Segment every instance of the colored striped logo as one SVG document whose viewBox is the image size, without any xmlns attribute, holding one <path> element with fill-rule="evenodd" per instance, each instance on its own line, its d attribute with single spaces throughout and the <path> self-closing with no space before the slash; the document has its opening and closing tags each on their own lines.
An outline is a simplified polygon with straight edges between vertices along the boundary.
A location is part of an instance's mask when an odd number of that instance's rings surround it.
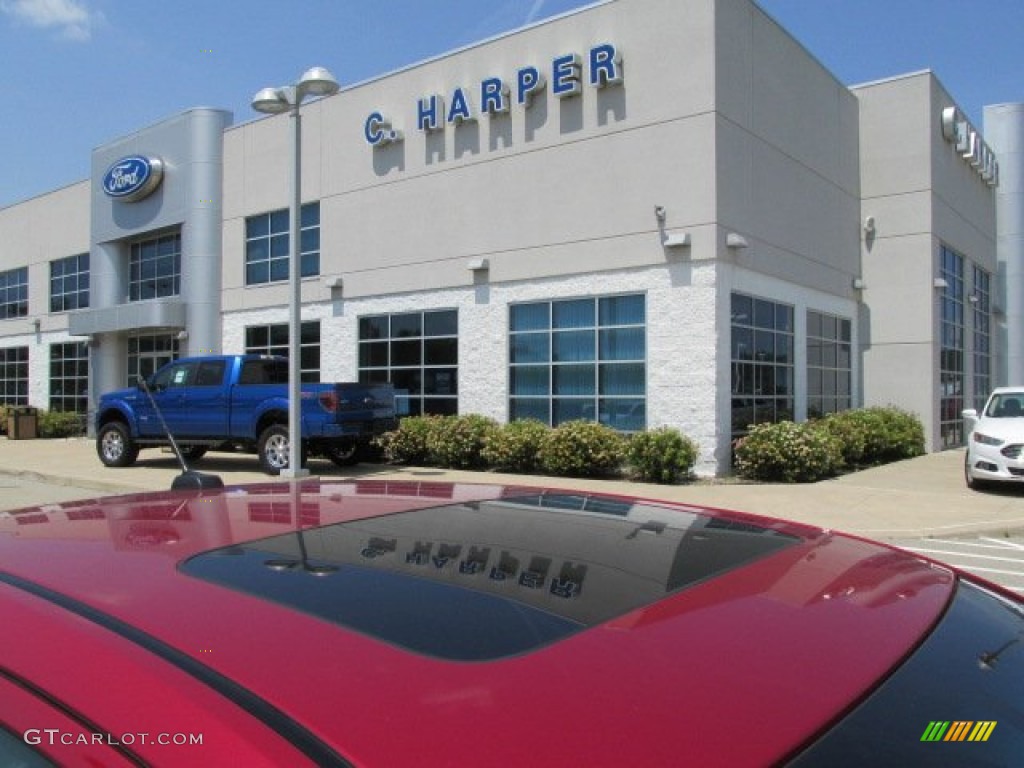
<svg viewBox="0 0 1024 768">
<path fill-rule="evenodd" d="M 988 741 L 998 721 L 932 721 L 928 725 L 920 740 L 924 742 L 944 741 L 949 742 L 961 742 L 965 741 L 980 742 Z"/>
</svg>

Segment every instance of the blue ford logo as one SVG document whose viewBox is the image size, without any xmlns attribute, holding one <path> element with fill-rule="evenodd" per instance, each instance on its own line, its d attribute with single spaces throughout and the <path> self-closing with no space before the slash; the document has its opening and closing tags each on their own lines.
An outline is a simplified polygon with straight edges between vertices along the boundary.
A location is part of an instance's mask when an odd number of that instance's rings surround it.
<svg viewBox="0 0 1024 768">
<path fill-rule="evenodd" d="M 163 165 L 159 159 L 140 156 L 129 156 L 116 161 L 103 176 L 102 183 L 103 190 L 108 196 L 129 202 L 134 202 L 144 198 L 154 191 L 162 179 Z"/>
</svg>

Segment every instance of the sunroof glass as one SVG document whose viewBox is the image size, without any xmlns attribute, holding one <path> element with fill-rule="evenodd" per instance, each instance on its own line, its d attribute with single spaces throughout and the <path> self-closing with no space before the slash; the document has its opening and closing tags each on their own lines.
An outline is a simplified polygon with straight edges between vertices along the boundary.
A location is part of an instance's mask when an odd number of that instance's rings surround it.
<svg viewBox="0 0 1024 768">
<path fill-rule="evenodd" d="M 797 538 L 754 525 L 727 521 L 694 512 L 579 495 L 535 493 L 511 499 L 453 504 L 297 531 L 202 553 L 181 564 L 185 573 L 299 610 L 416 653 L 457 661 L 484 661 L 525 653 L 657 601 L 692 584 L 753 561 L 797 542 Z"/>
</svg>

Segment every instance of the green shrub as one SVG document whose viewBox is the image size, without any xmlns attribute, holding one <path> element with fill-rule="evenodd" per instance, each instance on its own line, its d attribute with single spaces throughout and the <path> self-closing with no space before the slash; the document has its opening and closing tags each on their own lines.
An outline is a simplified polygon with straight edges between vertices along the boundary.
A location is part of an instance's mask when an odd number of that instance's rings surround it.
<svg viewBox="0 0 1024 768">
<path fill-rule="evenodd" d="M 842 453 L 839 440 L 825 430 L 808 423 L 799 424 L 789 421 L 770 424 L 761 424 L 751 427 L 749 434 L 738 441 L 735 450 L 735 467 L 738 474 L 752 480 L 775 482 L 812 482 L 835 474 L 842 462 Z"/>
<path fill-rule="evenodd" d="M 42 438 L 61 438 L 85 435 L 83 419 L 81 415 L 74 412 L 52 411 L 39 410 L 38 415 L 38 435 Z"/>
<path fill-rule="evenodd" d="M 645 481 L 667 484 L 676 483 L 689 475 L 696 461 L 698 450 L 696 444 L 677 430 L 666 427 L 635 434 L 629 439 L 626 451 L 626 457 L 638 479 Z"/>
<path fill-rule="evenodd" d="M 430 438 L 432 433 L 440 429 L 445 417 L 426 415 L 428 416 L 410 416 L 401 419 L 398 429 L 384 434 L 374 440 L 376 445 L 381 448 L 386 460 L 416 465 L 427 465 L 436 462 L 431 455 Z"/>
<path fill-rule="evenodd" d="M 877 431 L 874 427 L 874 417 L 858 409 L 830 414 L 819 420 L 811 422 L 816 428 L 823 430 L 838 440 L 844 465 L 854 467 L 866 464 L 865 456 L 877 451 Z"/>
<path fill-rule="evenodd" d="M 867 410 L 876 412 L 881 425 L 883 447 L 876 459 L 881 462 L 895 461 L 925 454 L 924 428 L 920 420 L 916 415 L 893 406 L 881 408 L 871 408 Z"/>
<path fill-rule="evenodd" d="M 569 476 L 597 476 L 610 474 L 621 467 L 625 454 L 625 438 L 615 430 L 602 424 L 586 421 L 570 421 L 550 431 L 542 443 L 539 456 L 541 469 L 550 474 Z"/>
<path fill-rule="evenodd" d="M 498 469 L 514 472 L 530 473 L 539 469 L 539 453 L 544 440 L 551 430 L 546 424 L 534 419 L 524 419 L 510 422 L 494 431 L 487 436 L 482 452 L 483 459 L 490 465 Z"/>
<path fill-rule="evenodd" d="M 434 429 L 429 430 L 426 440 L 428 459 L 430 463 L 449 468 L 476 468 L 484 466 L 483 450 L 489 436 L 497 432 L 499 428 L 497 422 L 485 416 L 474 414 L 459 416 L 450 416 L 438 418 Z"/>
<path fill-rule="evenodd" d="M 872 407 L 831 414 L 815 424 L 840 440 L 844 463 L 852 467 L 880 464 L 924 454 L 924 427 L 916 416 L 894 407 Z"/>
</svg>

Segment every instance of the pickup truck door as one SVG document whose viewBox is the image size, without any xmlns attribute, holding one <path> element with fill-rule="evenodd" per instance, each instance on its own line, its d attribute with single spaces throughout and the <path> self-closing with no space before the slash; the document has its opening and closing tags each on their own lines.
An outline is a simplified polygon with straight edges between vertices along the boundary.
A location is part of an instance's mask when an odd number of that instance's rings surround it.
<svg viewBox="0 0 1024 768">
<path fill-rule="evenodd" d="M 225 359 L 176 363 L 161 370 L 152 381 L 150 388 L 157 405 L 176 440 L 191 437 L 223 437 L 227 435 L 228 415 L 227 389 L 223 383 L 228 369 Z M 144 436 L 162 436 L 164 431 L 147 397 L 140 409 L 140 434 Z"/>
<path fill-rule="evenodd" d="M 200 360 L 194 378 L 186 389 L 185 398 L 186 413 L 182 425 L 183 434 L 191 436 L 224 437 L 228 436 L 229 404 L 227 397 L 228 389 L 225 385 L 225 377 L 228 372 L 227 360 Z"/>
<path fill-rule="evenodd" d="M 161 369 L 150 381 L 148 386 L 154 401 L 168 427 L 176 439 L 185 434 L 183 428 L 187 421 L 186 397 L 190 382 L 195 378 L 197 364 L 194 362 L 172 364 Z M 138 403 L 137 411 L 140 437 L 158 437 L 164 435 L 164 430 L 159 417 L 148 397 L 143 392 Z"/>
</svg>

